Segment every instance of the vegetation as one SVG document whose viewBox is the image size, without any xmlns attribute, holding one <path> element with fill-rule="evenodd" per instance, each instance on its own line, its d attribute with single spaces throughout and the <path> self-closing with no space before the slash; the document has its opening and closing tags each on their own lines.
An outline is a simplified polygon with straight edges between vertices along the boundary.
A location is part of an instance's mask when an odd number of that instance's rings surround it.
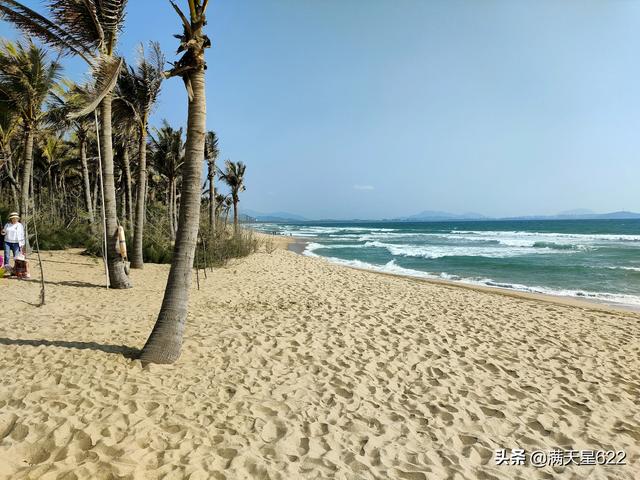
<svg viewBox="0 0 640 480">
<path fill-rule="evenodd" d="M 233 205 L 234 213 L 233 221 L 234 225 L 234 231 L 238 232 L 238 213 L 239 193 L 245 190 L 244 180 L 246 168 L 245 164 L 241 162 L 233 162 L 230 160 L 225 160 L 225 170 L 220 172 L 220 179 L 227 183 L 231 191 L 231 200 Z"/>
<path fill-rule="evenodd" d="M 231 258 L 248 255 L 259 247 L 254 234 L 238 226 L 238 206 L 244 186 L 245 164 L 226 160 L 224 172 L 216 167 L 220 143 L 215 131 L 206 132 L 205 51 L 212 45 L 203 31 L 208 0 L 185 0 L 188 16 L 171 0 L 182 26 L 178 51 L 183 56 L 165 73 L 165 59 L 157 43 L 152 42 L 146 53 L 142 47 L 133 67 L 115 54 L 119 32 L 124 28 L 126 0 L 47 0 L 45 13 L 39 14 L 15 0 L 0 0 L 0 15 L 31 36 L 56 49 L 59 53 L 78 57 L 90 64 L 92 82 L 83 85 L 61 78 L 62 66 L 43 48 L 28 41 L 0 43 L 0 215 L 5 219 L 9 211 L 20 209 L 25 227 L 38 225 L 39 249 L 84 248 L 88 254 L 106 255 L 110 288 L 131 288 L 117 240 L 119 227 L 124 227 L 131 254 L 131 267 L 141 268 L 145 262 L 171 263 L 163 304 L 155 326 L 140 356 L 145 361 L 170 364 L 179 358 L 187 310 L 192 269 L 220 266 Z M 188 96 L 188 115 L 184 140 L 182 127 L 173 127 L 165 121 L 150 133 L 149 124 L 164 78 L 181 77 Z M 215 183 L 216 174 L 228 186 L 229 194 L 220 191 Z M 231 206 L 234 210 L 234 229 L 226 227 Z M 206 161 L 208 178 L 202 186 L 202 168 Z"/>
</svg>

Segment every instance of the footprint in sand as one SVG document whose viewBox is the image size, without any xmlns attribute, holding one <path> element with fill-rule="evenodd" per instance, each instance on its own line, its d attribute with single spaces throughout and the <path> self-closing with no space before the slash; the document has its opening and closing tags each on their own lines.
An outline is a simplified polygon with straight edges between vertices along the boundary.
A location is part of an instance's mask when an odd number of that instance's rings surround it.
<svg viewBox="0 0 640 480">
<path fill-rule="evenodd" d="M 287 434 L 287 429 L 282 421 L 274 419 L 266 422 L 262 429 L 260 436 L 264 441 L 269 443 L 278 441 Z"/>
</svg>

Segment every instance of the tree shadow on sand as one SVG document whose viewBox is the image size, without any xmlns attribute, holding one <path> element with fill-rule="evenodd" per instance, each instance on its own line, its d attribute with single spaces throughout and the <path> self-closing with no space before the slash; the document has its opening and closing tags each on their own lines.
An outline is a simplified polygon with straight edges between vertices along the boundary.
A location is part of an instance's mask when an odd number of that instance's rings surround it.
<svg viewBox="0 0 640 480">
<path fill-rule="evenodd" d="M 61 281 L 57 282 L 44 280 L 45 285 L 67 286 L 72 287 L 84 288 L 105 289 L 105 284 L 100 285 L 87 282 L 79 281 Z M 21 279 L 24 281 L 35 283 L 41 283 L 40 279 Z"/>
<path fill-rule="evenodd" d="M 66 348 L 79 349 L 81 350 L 86 349 L 100 351 L 112 354 L 119 354 L 129 359 L 134 359 L 139 358 L 140 350 L 135 348 L 124 345 L 118 345 L 100 344 L 95 342 L 65 341 L 34 340 L 24 339 L 13 339 L 0 337 L 0 345 L 37 346 L 49 346 Z"/>
</svg>

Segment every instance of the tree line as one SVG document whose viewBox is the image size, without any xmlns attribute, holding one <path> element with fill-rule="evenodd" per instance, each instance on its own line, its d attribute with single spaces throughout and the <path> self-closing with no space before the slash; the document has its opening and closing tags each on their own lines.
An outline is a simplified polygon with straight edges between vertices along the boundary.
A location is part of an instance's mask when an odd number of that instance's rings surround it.
<svg viewBox="0 0 640 480">
<path fill-rule="evenodd" d="M 14 0 L 0 0 L 0 15 L 30 36 L 60 52 L 56 58 L 30 40 L 0 41 L 0 200 L 19 211 L 28 234 L 34 212 L 41 218 L 55 218 L 67 225 L 76 224 L 95 236 L 101 231 L 106 239 L 103 245 L 110 289 L 131 288 L 125 260 L 118 246 L 119 226 L 133 233 L 129 256 L 131 269 L 144 267 L 145 232 L 159 217 L 150 217 L 156 206 L 162 212 L 172 248 L 170 270 L 159 317 L 139 357 L 144 361 L 170 364 L 179 358 L 188 304 L 192 272 L 198 239 L 226 234 L 227 217 L 233 206 L 233 235 L 238 235 L 238 195 L 244 190 L 245 164 L 226 160 L 222 170 L 216 165 L 220 151 L 216 132 L 206 131 L 205 52 L 212 45 L 204 30 L 208 0 L 183 0 L 187 8 L 183 11 L 175 1 L 168 1 L 177 14 L 183 32 L 176 36 L 180 58 L 165 72 L 166 60 L 157 42 L 150 42 L 146 49 L 141 46 L 136 63 L 130 65 L 116 53 L 120 33 L 125 26 L 126 0 L 49 0 L 41 14 Z M 164 80 L 180 76 L 188 96 L 188 112 L 186 132 L 163 121 L 159 128 L 150 128 L 149 121 Z M 86 61 L 92 80 L 83 84 L 64 79 L 59 55 L 75 56 Z M 216 177 L 228 186 L 229 194 L 224 194 L 216 188 Z M 202 203 L 207 214 L 202 223 L 200 217 Z M 204 185 L 202 169 L 206 163 L 207 169 Z"/>
</svg>

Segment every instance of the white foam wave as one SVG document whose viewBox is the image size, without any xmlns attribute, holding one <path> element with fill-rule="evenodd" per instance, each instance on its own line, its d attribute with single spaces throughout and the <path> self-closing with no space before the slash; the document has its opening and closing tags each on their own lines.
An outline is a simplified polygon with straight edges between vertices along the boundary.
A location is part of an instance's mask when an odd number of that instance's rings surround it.
<svg viewBox="0 0 640 480">
<path fill-rule="evenodd" d="M 609 269 L 621 270 L 625 270 L 629 271 L 640 272 L 640 267 L 635 267 L 617 266 L 608 266 L 610 267 L 605 267 Z"/>
<path fill-rule="evenodd" d="M 364 244 L 368 247 L 376 247 L 385 249 L 394 256 L 415 257 L 430 259 L 449 257 L 471 256 L 475 257 L 506 258 L 525 255 L 547 253 L 552 250 L 550 248 L 516 247 L 509 248 L 505 246 L 476 246 L 454 245 L 442 246 L 444 245 L 401 245 L 386 243 L 378 241 L 369 241 Z"/>
<path fill-rule="evenodd" d="M 411 269 L 400 266 L 393 260 L 383 265 L 378 265 L 358 260 L 347 260 L 334 257 L 321 257 L 329 262 L 354 268 L 413 277 L 432 279 L 438 278 L 471 285 L 475 285 L 533 293 L 565 297 L 572 297 L 604 303 L 611 303 L 629 306 L 640 307 L 640 296 L 602 292 L 592 292 L 580 290 L 562 289 L 555 289 L 538 286 L 530 286 L 512 283 L 498 282 L 488 278 L 465 278 L 443 272 L 438 274 Z M 308 251 L 309 245 L 305 254 L 311 256 L 316 256 L 312 251 Z"/>
<path fill-rule="evenodd" d="M 473 231 L 453 230 L 449 234 L 454 235 L 494 236 L 504 237 L 505 236 L 528 237 L 539 237 L 547 239 L 557 239 L 559 240 L 566 239 L 586 241 L 625 242 L 640 242 L 640 235 L 612 234 L 590 234 L 568 233 L 535 232 L 519 231 Z"/>
</svg>

